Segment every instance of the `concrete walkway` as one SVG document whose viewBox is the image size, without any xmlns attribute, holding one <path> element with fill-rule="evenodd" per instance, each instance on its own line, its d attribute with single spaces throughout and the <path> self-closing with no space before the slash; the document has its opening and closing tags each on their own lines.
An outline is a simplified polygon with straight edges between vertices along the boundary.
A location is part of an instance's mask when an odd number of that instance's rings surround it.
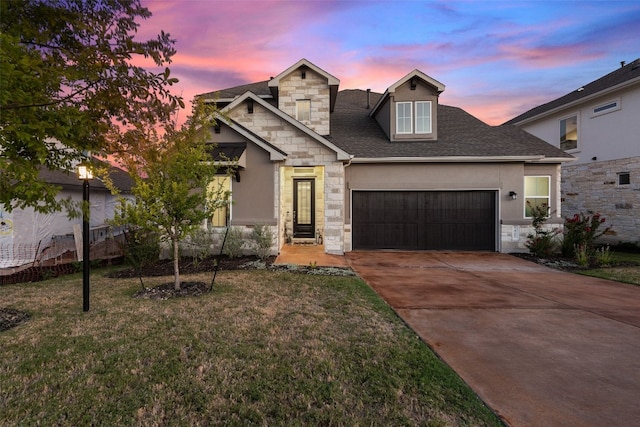
<svg viewBox="0 0 640 427">
<path fill-rule="evenodd" d="M 381 295 L 425 342 L 468 383 L 489 406 L 510 426 L 640 426 L 640 287 L 558 271 L 507 255 L 495 253 L 391 252 L 353 252 L 346 256 L 354 270 Z"/>
<path fill-rule="evenodd" d="M 343 256 L 329 254 L 325 253 L 324 246 L 316 244 L 285 244 L 281 249 L 274 263 L 277 264 L 291 264 L 307 266 L 313 264 L 317 266 L 332 267 L 348 267 L 348 260 Z"/>
</svg>

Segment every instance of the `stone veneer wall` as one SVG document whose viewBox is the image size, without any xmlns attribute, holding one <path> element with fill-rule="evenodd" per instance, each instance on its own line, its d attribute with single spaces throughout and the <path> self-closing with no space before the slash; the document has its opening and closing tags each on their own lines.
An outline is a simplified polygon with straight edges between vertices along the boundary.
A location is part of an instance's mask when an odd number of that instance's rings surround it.
<svg viewBox="0 0 640 427">
<path fill-rule="evenodd" d="M 344 253 L 343 223 L 344 219 L 344 167 L 341 161 L 337 161 L 336 153 L 322 145 L 317 141 L 270 112 L 260 105 L 254 105 L 254 113 L 249 115 L 245 106 L 239 106 L 230 113 L 231 117 L 239 123 L 266 140 L 288 153 L 288 157 L 282 166 L 313 166 L 320 165 L 324 166 L 324 198 L 325 196 L 323 238 L 326 252 L 336 254 Z M 279 219 L 290 207 L 284 206 L 284 198 L 280 195 L 281 201 Z M 280 238 L 283 234 L 284 228 L 277 233 Z M 276 193 L 280 194 L 278 179 Z"/>
<path fill-rule="evenodd" d="M 606 225 L 612 226 L 612 233 L 602 239 L 613 244 L 623 242 L 640 242 L 640 157 L 632 157 L 623 159 L 564 166 L 562 170 L 562 211 L 564 217 L 570 217 L 577 213 L 582 213 L 586 214 L 599 213 L 607 220 Z M 630 172 L 631 183 L 627 185 L 618 185 L 618 176 L 619 172 Z"/>
<path fill-rule="evenodd" d="M 310 69 L 306 69 L 306 78 L 302 80 L 300 71 L 294 72 L 285 78 L 281 79 L 279 85 L 278 98 L 279 108 L 288 115 L 296 119 L 296 101 L 307 99 L 311 100 L 310 122 L 301 122 L 321 135 L 330 135 L 330 92 L 326 79 Z"/>
</svg>

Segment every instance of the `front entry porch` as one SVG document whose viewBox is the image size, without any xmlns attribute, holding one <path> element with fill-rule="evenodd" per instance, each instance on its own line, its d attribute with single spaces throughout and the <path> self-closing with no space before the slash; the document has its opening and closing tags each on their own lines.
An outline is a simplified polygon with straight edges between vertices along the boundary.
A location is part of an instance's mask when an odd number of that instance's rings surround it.
<svg viewBox="0 0 640 427">
<path fill-rule="evenodd" d="M 303 265 L 307 266 L 311 265 L 327 267 L 348 267 L 349 265 L 345 256 L 329 254 L 325 253 L 325 247 L 321 244 L 284 244 L 280 250 L 280 252 L 273 264 L 288 264 Z"/>
</svg>

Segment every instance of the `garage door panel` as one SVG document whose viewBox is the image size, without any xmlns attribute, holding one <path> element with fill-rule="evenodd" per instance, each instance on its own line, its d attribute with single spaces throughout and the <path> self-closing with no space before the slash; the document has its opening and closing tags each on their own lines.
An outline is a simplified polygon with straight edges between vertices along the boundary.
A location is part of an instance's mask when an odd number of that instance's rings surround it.
<svg viewBox="0 0 640 427">
<path fill-rule="evenodd" d="M 496 191 L 374 191 L 370 192 L 354 191 L 352 195 L 353 205 L 353 248 L 358 249 L 457 250 L 495 250 L 497 222 L 496 210 Z"/>
</svg>

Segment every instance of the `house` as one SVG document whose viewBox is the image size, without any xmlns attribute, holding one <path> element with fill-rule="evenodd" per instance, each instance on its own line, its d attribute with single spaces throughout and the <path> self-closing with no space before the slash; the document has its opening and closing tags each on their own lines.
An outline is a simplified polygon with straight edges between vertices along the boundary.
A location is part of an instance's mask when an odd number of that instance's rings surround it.
<svg viewBox="0 0 640 427">
<path fill-rule="evenodd" d="M 40 213 L 31 208 L 23 208 L 8 212 L 0 210 L 0 275 L 8 275 L 35 264 L 40 265 L 62 264 L 76 261 L 77 250 L 74 229 L 81 230 L 82 218 L 70 220 L 65 212 Z M 121 255 L 120 247 L 112 238 L 119 232 L 107 224 L 114 215 L 118 200 L 98 178 L 90 181 L 90 224 L 91 258 L 103 258 Z M 61 190 L 57 197 L 61 200 L 69 197 L 76 202 L 83 201 L 83 183 L 74 172 L 54 171 L 41 168 L 39 175 L 42 180 L 59 186 Z M 110 167 L 110 177 L 116 187 L 126 195 L 131 190 L 132 182 L 126 172 L 116 167 Z"/>
<path fill-rule="evenodd" d="M 459 108 L 439 104 L 439 96 L 445 89 L 444 84 L 416 69 L 391 85 L 383 94 L 365 90 L 339 90 L 339 79 L 307 60 L 303 59 L 268 80 L 199 95 L 205 102 L 216 103 L 222 113 L 210 139 L 218 148 L 235 152 L 239 167 L 238 174 L 223 183 L 231 193 L 232 202 L 226 215 L 214 216 L 209 225 L 249 227 L 257 223 L 271 226 L 276 238 L 274 253 L 287 242 L 322 242 L 327 253 L 335 254 L 364 249 L 522 251 L 532 224 L 526 202 L 551 205 L 550 226 L 563 223 L 560 213 L 560 165 L 573 159 L 569 154 L 513 126 L 491 127 Z"/>
<path fill-rule="evenodd" d="M 613 243 L 627 242 L 639 244 L 640 238 L 640 57 L 629 64 L 622 63 L 620 68 L 559 98 L 534 108 L 508 121 L 507 125 L 515 125 L 578 158 L 574 163 L 562 165 L 562 211 L 565 216 L 572 216 L 577 213 L 591 214 L 597 212 L 604 216 L 612 227 L 612 234 L 605 237 Z"/>
</svg>

